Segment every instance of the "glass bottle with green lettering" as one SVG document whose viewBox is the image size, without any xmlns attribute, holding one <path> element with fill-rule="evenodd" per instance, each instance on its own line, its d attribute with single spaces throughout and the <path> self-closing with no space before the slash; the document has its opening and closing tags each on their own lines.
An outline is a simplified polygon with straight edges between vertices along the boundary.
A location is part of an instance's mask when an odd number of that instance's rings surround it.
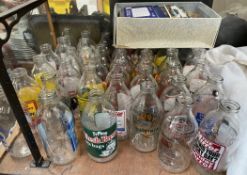
<svg viewBox="0 0 247 175">
<path fill-rule="evenodd" d="M 81 116 L 81 122 L 83 127 L 87 151 L 90 158 L 97 162 L 106 162 L 112 160 L 116 156 L 117 152 L 117 130 L 116 132 L 117 126 L 116 119 L 115 115 L 113 111 L 115 110 L 112 106 L 103 96 L 104 91 L 96 90 L 91 90 L 89 96 L 89 101 L 86 106 Z"/>
</svg>

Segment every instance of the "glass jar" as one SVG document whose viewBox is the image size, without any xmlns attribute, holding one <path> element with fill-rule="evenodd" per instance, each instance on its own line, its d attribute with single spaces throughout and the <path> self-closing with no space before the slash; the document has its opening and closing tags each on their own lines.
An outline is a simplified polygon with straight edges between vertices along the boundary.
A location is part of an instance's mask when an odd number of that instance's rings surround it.
<svg viewBox="0 0 247 175">
<path fill-rule="evenodd" d="M 118 140 L 123 140 L 127 139 L 128 135 L 128 129 L 130 122 L 130 108 L 132 100 L 132 98 L 130 92 L 126 86 L 123 79 L 123 74 L 112 74 L 110 84 L 105 93 L 105 97 L 111 104 L 115 109 L 114 113 L 115 113 L 117 120 L 117 136 Z"/>
<path fill-rule="evenodd" d="M 89 97 L 89 101 L 85 108 L 81 117 L 81 122 L 83 127 L 87 151 L 90 158 L 97 162 L 106 162 L 112 160 L 116 156 L 117 152 L 117 134 L 116 129 L 117 127 L 116 118 L 113 112 L 115 110 L 107 100 L 103 98 L 103 91 L 97 90 L 91 90 Z"/>
<path fill-rule="evenodd" d="M 156 81 L 152 75 L 152 66 L 148 65 L 141 65 L 138 69 L 139 71 L 137 75 L 135 76 L 131 82 L 130 87 L 131 87 L 130 92 L 131 90 L 131 94 L 133 97 L 134 98 L 139 94 L 141 89 L 140 88 L 141 83 L 145 81 L 151 81 L 155 87 L 156 91 L 158 90 L 158 85 Z"/>
<path fill-rule="evenodd" d="M 46 89 L 52 91 L 56 89 L 56 71 L 47 61 L 45 56 L 43 55 L 37 55 L 33 57 L 34 67 L 33 65 L 32 72 L 31 70 L 32 75 L 40 87 L 42 87 L 42 81 L 41 79 L 42 77 L 46 79 Z"/>
<path fill-rule="evenodd" d="M 57 78 L 58 90 L 60 95 L 63 99 L 64 101 L 70 108 L 72 110 L 76 109 L 77 105 L 76 100 L 78 85 L 81 77 L 79 72 L 72 66 L 71 61 L 72 60 L 63 60 L 57 73 Z"/>
<path fill-rule="evenodd" d="M 240 105 L 236 102 L 228 99 L 223 99 L 225 100 L 220 100 L 219 108 L 208 113 L 205 118 L 202 122 L 200 126 L 199 131 L 193 143 L 192 151 L 193 159 L 194 164 L 196 169 L 200 174 L 205 175 L 219 174 L 225 172 L 228 166 L 231 163 L 231 159 L 236 150 L 238 141 L 237 143 L 239 132 L 239 122 L 238 113 L 240 109 Z"/>
<path fill-rule="evenodd" d="M 59 67 L 60 63 L 60 59 L 58 55 L 54 52 L 53 52 L 50 44 L 46 43 L 44 45 L 43 43 L 40 47 L 41 54 L 45 55 L 47 61 L 56 71 Z"/>
<path fill-rule="evenodd" d="M 164 89 L 160 97 L 160 99 L 162 103 L 164 110 L 165 114 L 166 113 L 172 110 L 175 106 L 175 102 L 177 97 L 181 95 L 191 96 L 190 93 L 185 84 L 186 78 L 182 75 L 179 75 L 172 77 L 171 85 Z"/>
<path fill-rule="evenodd" d="M 222 76 L 216 74 L 212 74 L 208 76 L 208 79 L 205 85 L 203 86 L 193 94 L 193 98 L 194 102 L 192 109 L 193 113 L 195 116 L 198 123 L 199 126 L 201 122 L 206 114 L 210 111 L 218 108 L 218 104 L 220 99 L 224 98 L 224 93 L 222 85 L 224 80 Z"/>
<path fill-rule="evenodd" d="M 141 91 L 139 95 L 135 98 L 131 106 L 131 118 L 130 139 L 131 143 L 135 148 L 136 149 L 141 152 L 150 152 L 156 150 L 157 147 L 158 137 L 160 129 L 160 125 L 162 118 L 162 105 L 155 93 L 155 87 L 151 81 L 145 81 L 141 83 Z"/>
<path fill-rule="evenodd" d="M 70 110 L 64 103 L 62 103 L 56 95 L 55 91 L 49 92 L 42 91 L 39 97 L 40 103 L 40 107 L 38 110 L 36 115 L 38 119 L 38 123 L 37 127 L 41 140 L 46 152 L 48 158 L 53 163 L 57 165 L 64 165 L 72 162 L 76 158 L 77 152 L 77 147 L 78 143 L 75 132 L 74 121 L 73 113 Z"/>
<path fill-rule="evenodd" d="M 79 84 L 77 99 L 78 99 L 80 111 L 82 112 L 85 107 L 85 106 L 88 101 L 89 96 L 89 92 L 93 89 L 96 89 L 104 91 L 105 90 L 105 86 L 101 79 L 98 76 L 96 72 L 96 65 L 94 64 L 90 64 L 86 66 L 85 65 L 84 71 L 80 80 Z"/>
<path fill-rule="evenodd" d="M 158 153 L 161 165 L 166 170 L 172 173 L 180 173 L 184 171 L 189 167 L 191 160 L 190 149 L 191 143 L 197 133 L 198 127 L 191 110 L 192 98 L 184 96 L 178 96 L 176 99 L 176 104 L 174 108 L 171 112 L 167 113 L 161 127 L 161 130 L 159 140 Z"/>
<path fill-rule="evenodd" d="M 25 114 L 27 120 L 31 128 L 34 129 L 36 124 L 36 119 L 35 115 L 38 108 L 38 97 L 41 89 L 40 88 L 34 80 L 29 76 L 28 75 L 26 69 L 22 68 L 17 68 L 12 71 L 11 72 L 11 76 L 13 87 L 14 87 L 23 110 Z"/>
</svg>

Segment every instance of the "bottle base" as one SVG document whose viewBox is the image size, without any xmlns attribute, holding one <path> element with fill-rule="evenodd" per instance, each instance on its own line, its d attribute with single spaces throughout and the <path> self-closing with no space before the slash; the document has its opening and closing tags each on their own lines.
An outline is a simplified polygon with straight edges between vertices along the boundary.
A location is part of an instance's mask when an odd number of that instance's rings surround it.
<svg viewBox="0 0 247 175">
<path fill-rule="evenodd" d="M 179 167 L 170 165 L 171 166 L 167 165 L 161 161 L 160 160 L 160 164 L 163 169 L 168 172 L 173 173 L 177 173 L 175 174 L 180 173 L 181 173 L 187 170 L 190 164 L 187 165 L 183 167 Z"/>
<path fill-rule="evenodd" d="M 116 156 L 118 151 L 116 150 L 113 154 L 105 158 L 101 158 L 95 157 L 91 155 L 88 153 L 88 155 L 91 159 L 95 161 L 95 162 L 102 163 L 110 161 L 114 158 L 116 157 L 114 156 Z"/>
</svg>

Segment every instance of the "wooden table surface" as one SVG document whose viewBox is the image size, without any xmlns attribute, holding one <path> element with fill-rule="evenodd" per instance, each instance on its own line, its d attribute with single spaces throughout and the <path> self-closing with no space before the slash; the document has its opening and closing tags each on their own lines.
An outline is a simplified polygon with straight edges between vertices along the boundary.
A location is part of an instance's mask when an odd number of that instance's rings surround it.
<svg viewBox="0 0 247 175">
<path fill-rule="evenodd" d="M 157 151 L 150 153 L 141 153 L 137 151 L 126 141 L 120 142 L 117 156 L 111 161 L 106 163 L 97 163 L 90 159 L 87 154 L 85 149 L 82 149 L 82 154 L 76 158 L 76 160 L 71 164 L 63 166 L 58 166 L 51 164 L 48 169 L 34 168 L 30 168 L 30 161 L 32 160 L 32 156 L 27 158 L 18 160 L 11 158 L 8 153 L 3 158 L 0 163 L 0 173 L 18 174 L 27 175 L 168 175 L 172 174 L 165 171 L 160 167 L 159 161 L 157 155 Z M 191 166 L 189 169 L 179 175 L 199 175 Z"/>
</svg>

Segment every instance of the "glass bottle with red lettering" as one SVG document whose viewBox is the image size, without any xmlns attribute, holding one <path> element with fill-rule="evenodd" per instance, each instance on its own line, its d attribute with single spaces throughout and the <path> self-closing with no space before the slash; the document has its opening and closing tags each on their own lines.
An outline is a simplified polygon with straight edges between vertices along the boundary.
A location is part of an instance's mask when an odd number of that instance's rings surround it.
<svg viewBox="0 0 247 175">
<path fill-rule="evenodd" d="M 178 96 L 176 99 L 176 103 L 175 107 L 171 112 L 167 113 L 163 121 L 159 138 L 158 153 L 161 165 L 166 170 L 173 173 L 181 173 L 189 167 L 191 161 L 190 148 L 192 142 L 196 134 L 198 127 L 194 117 L 191 110 L 192 98 L 188 96 Z"/>
<path fill-rule="evenodd" d="M 116 118 L 114 113 L 115 109 L 113 107 L 103 96 L 104 92 L 100 90 L 92 89 L 89 94 L 89 101 L 86 106 L 81 116 L 81 122 L 83 127 L 84 133 L 87 152 L 90 158 L 97 162 L 106 162 L 112 160 L 116 156 L 117 152 L 117 130 L 116 132 L 117 127 Z"/>
<path fill-rule="evenodd" d="M 132 100 L 132 98 L 130 92 L 124 83 L 123 74 L 117 73 L 119 74 L 112 74 L 110 84 L 105 93 L 105 98 L 111 103 L 114 108 L 115 106 L 116 111 L 114 111 L 117 119 L 117 134 L 118 140 L 123 140 L 127 139 L 128 135 L 128 130 L 130 118 L 130 108 Z"/>
<path fill-rule="evenodd" d="M 131 106 L 131 118 L 130 139 L 131 143 L 135 148 L 136 149 L 141 152 L 150 152 L 156 150 L 157 147 L 158 137 L 160 129 L 160 125 L 162 118 L 162 114 L 163 110 L 162 105 L 160 101 L 156 95 L 156 89 L 154 84 L 150 81 L 145 81 L 141 83 L 141 89 L 140 93 L 134 100 Z"/>
<path fill-rule="evenodd" d="M 208 113 L 202 122 L 199 128 L 199 131 L 193 143 L 192 150 L 193 159 L 194 165 L 196 169 L 200 174 L 205 175 L 216 175 L 224 173 L 227 169 L 232 159 L 233 154 L 236 153 L 236 149 L 238 146 L 239 122 L 238 114 L 240 110 L 240 106 L 236 101 L 225 99 L 220 101 L 219 108 Z"/>
</svg>

